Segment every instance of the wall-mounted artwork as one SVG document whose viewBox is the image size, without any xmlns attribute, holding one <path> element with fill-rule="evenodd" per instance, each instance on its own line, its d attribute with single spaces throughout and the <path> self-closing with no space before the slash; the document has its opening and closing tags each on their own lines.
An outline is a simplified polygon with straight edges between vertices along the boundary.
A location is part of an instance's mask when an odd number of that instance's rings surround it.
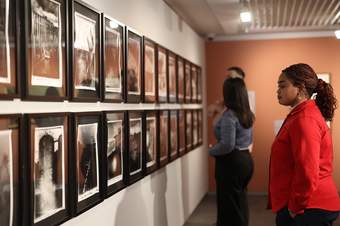
<svg viewBox="0 0 340 226">
<path fill-rule="evenodd" d="M 191 101 L 192 103 L 196 103 L 197 101 L 197 79 L 198 75 L 197 68 L 196 66 L 192 64 L 191 69 Z"/>
<path fill-rule="evenodd" d="M 198 143 L 199 145 L 203 143 L 203 124 L 204 126 L 203 122 L 204 124 L 203 119 L 203 111 L 202 109 L 198 109 Z"/>
<path fill-rule="evenodd" d="M 71 89 L 72 99 L 76 101 L 88 101 L 95 102 L 99 100 L 100 96 L 99 76 L 100 72 L 100 29 L 100 13 L 91 7 L 77 0 L 73 1 L 72 16 L 72 23 L 73 27 L 71 32 L 72 36 L 73 60 L 72 69 L 72 84 Z"/>
<path fill-rule="evenodd" d="M 170 160 L 173 160 L 177 158 L 178 156 L 178 116 L 178 111 L 176 110 L 171 110 L 170 113 L 170 139 L 169 137 L 170 145 Z"/>
<path fill-rule="evenodd" d="M 152 172 L 157 169 L 157 137 L 158 139 L 157 133 L 158 135 L 157 128 L 157 115 L 156 111 L 145 111 L 145 115 L 144 120 L 145 120 L 145 124 L 144 128 L 145 128 L 144 142 L 145 149 L 144 147 L 145 153 L 143 163 L 146 173 L 148 174 Z"/>
<path fill-rule="evenodd" d="M 167 102 L 168 96 L 168 87 L 167 68 L 167 58 L 166 49 L 158 45 L 157 48 L 157 66 L 158 88 L 158 102 L 164 103 L 162 102 Z"/>
<path fill-rule="evenodd" d="M 0 211 L 1 209 L 0 219 L 1 225 L 8 226 L 14 226 L 21 225 L 21 209 L 19 196 L 20 192 L 20 181 L 19 174 L 20 164 L 19 160 L 20 152 L 20 125 L 21 123 L 20 116 L 16 115 L 1 115 L 0 118 L 0 186 Z"/>
<path fill-rule="evenodd" d="M 66 9 L 67 5 L 65 0 L 32 0 L 26 2 L 27 16 L 26 22 L 28 25 L 27 44 L 27 74 L 25 80 L 24 94 L 25 98 L 32 100 L 49 100 L 56 101 L 65 99 L 67 95 L 67 85 L 66 46 L 67 41 L 66 32 Z"/>
<path fill-rule="evenodd" d="M 156 73 L 156 43 L 145 37 L 144 38 L 144 89 L 144 101 L 150 103 L 151 101 L 151 103 L 156 101 L 157 80 Z"/>
<path fill-rule="evenodd" d="M 185 62 L 185 80 L 184 78 L 185 84 L 185 103 L 190 103 L 191 101 L 191 67 L 190 62 L 186 61 Z"/>
<path fill-rule="evenodd" d="M 0 64 L 0 99 L 11 99 L 19 96 L 19 82 L 17 78 L 17 63 L 18 47 L 17 30 L 18 26 L 17 15 L 18 5 L 16 0 L 0 0 Z"/>
<path fill-rule="evenodd" d="M 160 111 L 159 112 L 159 133 L 160 137 L 159 138 L 159 158 L 160 166 L 163 166 L 167 164 L 168 163 L 169 147 L 169 114 L 168 110 L 162 110 Z"/>
<path fill-rule="evenodd" d="M 178 126 L 179 134 L 178 138 L 179 150 L 179 155 L 181 156 L 185 154 L 186 146 L 186 138 L 185 121 L 185 110 L 182 110 L 182 109 L 178 111 Z"/>
<path fill-rule="evenodd" d="M 34 114 L 28 115 L 29 147 L 28 157 L 29 161 L 29 178 L 33 178 L 29 182 L 30 185 L 28 194 L 30 194 L 29 203 L 30 201 L 31 219 L 32 225 L 44 225 L 57 224 L 65 220 L 70 217 L 68 201 L 69 193 L 69 188 L 68 177 L 69 179 L 68 160 L 69 153 L 68 144 L 68 115 L 65 113 L 53 113 L 49 114 Z"/>
<path fill-rule="evenodd" d="M 198 103 L 202 103 L 202 97 L 203 95 L 202 84 L 203 86 L 202 81 L 202 70 L 199 66 L 197 69 L 197 97 Z"/>
<path fill-rule="evenodd" d="M 185 110 L 185 121 L 186 141 L 186 150 L 187 152 L 191 150 L 192 148 L 192 140 L 193 142 L 192 135 L 192 111 L 190 110 Z"/>
<path fill-rule="evenodd" d="M 141 101 L 142 89 L 142 37 L 138 33 L 131 30 L 132 29 L 127 29 L 126 33 L 127 33 L 126 39 L 127 41 L 126 45 L 127 57 L 126 81 L 127 97 L 127 102 L 132 103 L 137 103 Z"/>
<path fill-rule="evenodd" d="M 192 111 L 192 139 L 193 147 L 196 147 L 198 144 L 198 139 L 199 131 L 198 133 L 199 129 L 198 114 L 198 110 L 196 109 Z"/>
<path fill-rule="evenodd" d="M 168 52 L 168 72 L 169 90 L 169 102 L 177 102 L 177 79 L 176 62 L 176 56 L 173 52 L 169 51 Z"/>
<path fill-rule="evenodd" d="M 124 75 L 123 77 L 124 69 L 124 47 L 123 36 L 124 28 L 122 24 L 115 20 L 103 14 L 103 50 L 104 52 L 103 57 L 103 84 L 102 88 L 103 92 L 103 98 L 105 102 L 123 102 L 124 94 Z"/>
<path fill-rule="evenodd" d="M 177 66 L 178 84 L 178 101 L 179 103 L 183 103 L 184 101 L 185 87 L 184 85 L 185 83 L 184 78 L 185 80 L 184 73 L 184 59 L 179 56 L 177 56 Z"/>
</svg>

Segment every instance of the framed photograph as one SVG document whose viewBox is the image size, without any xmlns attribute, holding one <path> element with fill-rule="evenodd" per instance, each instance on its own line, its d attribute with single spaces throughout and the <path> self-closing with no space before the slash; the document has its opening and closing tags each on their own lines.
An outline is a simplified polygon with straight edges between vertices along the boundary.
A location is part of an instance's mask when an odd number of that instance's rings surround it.
<svg viewBox="0 0 340 226">
<path fill-rule="evenodd" d="M 152 110 L 148 111 L 144 111 L 144 127 L 145 128 L 143 137 L 144 139 L 144 144 L 143 163 L 143 167 L 145 170 L 146 174 L 148 174 L 156 170 L 157 168 L 157 140 L 158 138 L 157 133 L 158 135 L 157 126 L 158 120 L 156 111 L 150 111 Z"/>
<path fill-rule="evenodd" d="M 178 84 L 178 101 L 179 103 L 183 103 L 184 101 L 185 92 L 185 88 L 184 83 L 185 85 L 184 68 L 184 59 L 177 55 L 177 66 Z"/>
<path fill-rule="evenodd" d="M 102 97 L 105 102 L 123 102 L 124 98 L 124 60 L 124 42 L 123 38 L 124 30 L 124 26 L 117 21 L 103 14 L 102 15 L 103 27 L 102 31 L 103 51 L 103 63 L 102 70 L 103 68 L 102 90 L 103 92 Z"/>
<path fill-rule="evenodd" d="M 185 80 L 184 78 L 185 84 L 185 103 L 190 103 L 191 101 L 191 83 L 192 85 L 191 80 L 191 66 L 190 62 L 186 61 L 185 62 Z"/>
<path fill-rule="evenodd" d="M 182 109 L 178 111 L 178 128 L 179 132 L 177 133 L 179 134 L 178 138 L 179 152 L 179 156 L 183 156 L 185 154 L 186 148 L 186 129 L 185 124 L 186 120 L 185 115 L 185 110 Z"/>
<path fill-rule="evenodd" d="M 125 111 L 116 111 L 114 112 L 105 112 L 105 117 L 104 124 L 105 132 L 104 153 L 106 153 L 103 163 L 105 166 L 106 177 L 105 180 L 106 196 L 109 196 L 117 192 L 125 187 L 124 178 L 124 164 L 125 136 L 124 138 L 125 130 Z"/>
<path fill-rule="evenodd" d="M 201 67 L 197 67 L 197 99 L 198 103 L 202 103 L 203 92 L 202 87 L 202 71 Z"/>
<path fill-rule="evenodd" d="M 198 143 L 200 146 L 203 142 L 203 111 L 202 109 L 198 109 Z"/>
<path fill-rule="evenodd" d="M 143 115 L 141 111 L 128 111 L 128 138 L 127 147 L 128 153 L 127 151 L 128 161 L 128 182 L 129 184 L 133 183 L 142 178 L 143 174 L 142 169 L 142 165 L 143 139 L 142 134 L 143 128 L 142 117 Z"/>
<path fill-rule="evenodd" d="M 101 121 L 101 112 L 83 112 L 74 114 L 74 150 L 74 154 L 72 162 L 74 163 L 74 176 L 73 181 L 75 181 L 75 185 L 74 189 L 75 193 L 75 212 L 78 214 L 102 201 L 100 193 L 102 191 L 102 187 L 100 183 L 102 173 L 100 153 L 104 153 L 100 150 L 102 150 L 101 130 L 102 126 Z"/>
<path fill-rule="evenodd" d="M 169 102 L 173 102 L 171 103 L 177 102 L 177 77 L 176 60 L 176 56 L 173 52 L 169 51 L 168 52 L 168 72 L 169 90 Z"/>
<path fill-rule="evenodd" d="M 196 103 L 197 101 L 197 76 L 198 78 L 197 68 L 193 63 L 191 66 L 191 103 Z"/>
<path fill-rule="evenodd" d="M 31 225 L 56 225 L 70 218 L 69 195 L 69 150 L 68 146 L 69 142 L 68 138 L 69 136 L 68 131 L 69 119 L 67 113 L 49 113 L 43 114 L 32 114 L 26 115 L 28 123 L 28 166 L 29 172 L 28 181 L 29 186 L 28 191 L 30 207 L 30 217 Z"/>
<path fill-rule="evenodd" d="M 179 136 L 178 129 L 178 110 L 170 110 L 170 139 L 169 137 L 170 145 L 170 159 L 171 161 L 176 159 L 178 156 L 179 145 L 178 144 L 178 134 Z"/>
<path fill-rule="evenodd" d="M 158 87 L 158 102 L 162 103 L 167 102 L 168 98 L 168 85 L 167 66 L 167 50 L 159 45 L 157 47 L 157 67 Z"/>
<path fill-rule="evenodd" d="M 72 9 L 71 40 L 71 54 L 73 61 L 71 67 L 72 71 L 71 88 L 71 96 L 73 101 L 78 101 L 95 102 L 100 100 L 100 66 L 101 62 L 100 33 L 100 29 L 101 17 L 99 11 L 84 3 L 78 0 L 72 0 Z"/>
<path fill-rule="evenodd" d="M 156 76 L 156 43 L 149 39 L 144 36 L 143 40 L 144 40 L 143 44 L 144 48 L 144 101 L 148 103 L 154 103 L 156 100 L 157 81 Z"/>
<path fill-rule="evenodd" d="M 0 62 L 0 99 L 11 99 L 19 97 L 20 89 L 19 85 L 20 85 L 18 77 L 19 71 L 20 62 L 18 62 L 19 50 L 20 48 L 19 43 L 19 36 L 17 31 L 19 23 L 18 17 L 19 13 L 19 8 L 17 0 L 0 0 Z"/>
<path fill-rule="evenodd" d="M 25 99 L 34 100 L 61 101 L 67 98 L 67 70 L 66 49 L 68 48 L 67 44 L 66 29 L 66 12 L 67 4 L 66 0 L 33 0 L 29 1 L 25 1 L 26 5 L 26 13 L 27 33 L 25 37 L 26 51 L 27 72 L 25 78 L 25 86 L 23 86 L 23 94 Z"/>
<path fill-rule="evenodd" d="M 170 150 L 169 143 L 169 111 L 167 110 L 160 110 L 159 113 L 159 136 L 160 134 L 159 141 L 159 163 L 161 167 L 166 165 L 168 163 L 169 151 Z"/>
<path fill-rule="evenodd" d="M 192 142 L 193 148 L 197 146 L 198 144 L 198 132 L 199 134 L 198 129 L 199 131 L 198 122 L 198 111 L 199 110 L 195 109 L 193 110 L 192 111 Z"/>
<path fill-rule="evenodd" d="M 185 134 L 186 140 L 186 152 L 188 152 L 192 149 L 193 145 L 192 144 L 193 141 L 192 136 L 192 118 L 192 110 L 187 110 L 189 109 L 185 110 L 185 126 L 186 136 Z"/>
<path fill-rule="evenodd" d="M 20 160 L 20 143 L 21 123 L 21 119 L 19 115 L 0 115 L 0 166 L 0 211 L 1 209 L 0 219 L 1 225 L 8 226 L 17 226 L 22 224 L 21 220 L 22 218 L 21 211 L 22 213 L 22 207 L 20 201 L 21 185 L 21 181 L 19 176 L 19 172 L 21 167 Z"/>
<path fill-rule="evenodd" d="M 127 100 L 128 103 L 137 103 L 141 102 L 142 88 L 142 36 L 136 32 L 131 29 L 127 28 L 126 33 L 126 38 L 127 64 L 126 78 Z"/>
</svg>

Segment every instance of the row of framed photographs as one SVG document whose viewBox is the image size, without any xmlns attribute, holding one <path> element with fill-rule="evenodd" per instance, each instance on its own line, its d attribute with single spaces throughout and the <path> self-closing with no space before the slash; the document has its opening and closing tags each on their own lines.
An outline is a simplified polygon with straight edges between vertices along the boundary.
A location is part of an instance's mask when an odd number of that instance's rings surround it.
<svg viewBox="0 0 340 226">
<path fill-rule="evenodd" d="M 28 1 L 10 0 L 0 0 L 0 54 L 0 99 L 8 99 L 17 98 L 21 96 L 23 100 L 48 101 L 61 101 L 65 100 L 93 102 L 101 101 L 108 102 L 123 102 L 134 103 L 143 102 L 198 103 L 202 102 L 202 73 L 201 68 L 137 32 L 79 0 L 32 0 Z"/>
<path fill-rule="evenodd" d="M 111 111 L 101 112 L 24 114 L 24 116 L 18 115 L 0 115 L 0 219 L 1 225 L 9 226 L 26 225 L 57 225 L 87 210 L 113 194 L 180 157 L 202 144 L 202 109 L 182 110 L 175 110 Z"/>
</svg>

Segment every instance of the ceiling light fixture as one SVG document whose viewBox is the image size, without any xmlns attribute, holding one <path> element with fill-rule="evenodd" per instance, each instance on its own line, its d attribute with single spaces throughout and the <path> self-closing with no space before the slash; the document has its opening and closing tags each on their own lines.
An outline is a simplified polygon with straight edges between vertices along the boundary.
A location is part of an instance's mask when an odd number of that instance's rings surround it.
<svg viewBox="0 0 340 226">
<path fill-rule="evenodd" d="M 241 12 L 240 15 L 241 22 L 246 23 L 247 23 L 251 22 L 252 18 L 251 13 L 248 11 L 243 11 L 245 12 Z"/>
<path fill-rule="evenodd" d="M 340 39 L 340 30 L 337 30 L 334 32 L 337 39 Z"/>
</svg>

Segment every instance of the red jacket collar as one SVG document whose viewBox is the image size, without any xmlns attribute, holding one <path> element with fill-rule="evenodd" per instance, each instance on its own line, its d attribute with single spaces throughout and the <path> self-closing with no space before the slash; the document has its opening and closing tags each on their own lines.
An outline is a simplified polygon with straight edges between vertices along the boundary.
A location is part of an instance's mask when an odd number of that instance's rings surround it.
<svg viewBox="0 0 340 226">
<path fill-rule="evenodd" d="M 301 103 L 292 110 L 288 115 L 292 115 L 296 114 L 301 111 L 312 106 L 315 106 L 315 101 L 313 100 L 307 100 Z"/>
</svg>

